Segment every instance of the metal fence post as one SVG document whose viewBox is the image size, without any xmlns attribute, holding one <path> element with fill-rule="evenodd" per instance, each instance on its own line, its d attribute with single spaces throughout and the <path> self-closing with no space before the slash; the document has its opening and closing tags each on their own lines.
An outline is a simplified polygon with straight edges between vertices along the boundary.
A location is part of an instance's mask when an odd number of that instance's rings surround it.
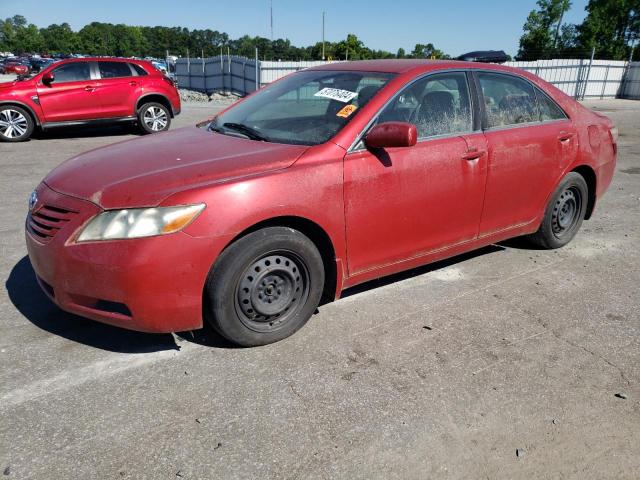
<svg viewBox="0 0 640 480">
<path fill-rule="evenodd" d="M 187 65 L 188 83 L 188 88 L 191 89 L 191 77 L 190 64 L 190 60 L 189 49 L 187 49 Z"/>
<path fill-rule="evenodd" d="M 580 64 L 578 67 L 578 71 L 577 71 L 575 88 L 574 93 L 574 99 L 578 100 L 580 98 L 581 86 L 583 70 L 583 59 L 580 59 Z"/>
<path fill-rule="evenodd" d="M 609 75 L 610 65 L 607 65 L 607 68 L 605 74 L 605 78 L 604 80 L 602 89 L 600 99 L 603 99 L 604 97 L 605 92 Z"/>
<path fill-rule="evenodd" d="M 582 98 L 580 99 L 584 100 L 588 86 L 591 69 L 593 63 L 595 52 L 595 47 L 593 47 L 591 56 L 587 72 L 585 83 L 582 94 Z"/>
<path fill-rule="evenodd" d="M 259 90 L 260 86 L 259 70 L 258 49 L 256 46 L 255 51 L 255 91 Z"/>
</svg>

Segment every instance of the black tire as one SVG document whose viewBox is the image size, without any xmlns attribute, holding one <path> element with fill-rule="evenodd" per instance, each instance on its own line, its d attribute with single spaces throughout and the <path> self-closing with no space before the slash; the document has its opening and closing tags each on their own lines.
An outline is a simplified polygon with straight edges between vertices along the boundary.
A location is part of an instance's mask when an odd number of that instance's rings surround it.
<svg viewBox="0 0 640 480">
<path fill-rule="evenodd" d="M 533 243 L 546 249 L 556 249 L 568 244 L 574 237 L 580 228 L 586 213 L 588 198 L 588 187 L 583 177 L 575 172 L 570 172 L 563 178 L 554 192 L 546 208 L 544 217 L 538 231 L 528 237 Z"/>
<path fill-rule="evenodd" d="M 324 287 L 324 269 L 321 255 L 313 242 L 299 231 L 284 227 L 268 227 L 246 235 L 224 250 L 209 273 L 204 292 L 204 317 L 218 333 L 232 342 L 242 346 L 259 346 L 279 341 L 295 333 L 306 323 L 318 307 Z"/>
<path fill-rule="evenodd" d="M 169 129 L 171 124 L 171 116 L 167 107 L 159 103 L 151 102 L 143 104 L 137 111 L 138 125 L 141 131 L 148 134 L 161 132 Z"/>
<path fill-rule="evenodd" d="M 35 126 L 34 121 L 29 112 L 23 108 L 13 105 L 2 105 L 0 108 L 0 141 L 9 142 L 20 142 L 28 140 L 33 133 Z"/>
</svg>

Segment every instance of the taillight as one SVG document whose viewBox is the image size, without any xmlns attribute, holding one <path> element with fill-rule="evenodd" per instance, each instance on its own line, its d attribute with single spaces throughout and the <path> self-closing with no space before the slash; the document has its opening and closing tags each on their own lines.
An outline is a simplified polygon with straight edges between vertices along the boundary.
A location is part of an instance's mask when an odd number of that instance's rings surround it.
<svg viewBox="0 0 640 480">
<path fill-rule="evenodd" d="M 162 77 L 165 82 L 174 87 L 177 88 L 177 81 L 175 81 L 170 78 L 166 76 L 164 76 Z"/>
</svg>

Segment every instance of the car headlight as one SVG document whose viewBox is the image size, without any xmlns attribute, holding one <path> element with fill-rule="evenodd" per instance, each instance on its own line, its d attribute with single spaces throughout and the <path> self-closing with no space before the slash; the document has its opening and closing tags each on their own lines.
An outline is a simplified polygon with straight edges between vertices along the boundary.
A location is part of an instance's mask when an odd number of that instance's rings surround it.
<svg viewBox="0 0 640 480">
<path fill-rule="evenodd" d="M 114 210 L 103 212 L 92 219 L 83 229 L 77 240 L 79 242 L 119 239 L 128 239 L 162 235 L 177 232 L 184 228 L 194 220 L 205 209 L 205 204 L 181 206 Z"/>
</svg>

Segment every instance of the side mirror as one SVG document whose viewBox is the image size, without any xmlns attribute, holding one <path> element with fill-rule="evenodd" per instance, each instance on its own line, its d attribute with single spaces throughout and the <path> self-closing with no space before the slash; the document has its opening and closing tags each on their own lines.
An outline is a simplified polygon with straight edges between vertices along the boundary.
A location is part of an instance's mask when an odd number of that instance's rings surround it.
<svg viewBox="0 0 640 480">
<path fill-rule="evenodd" d="M 369 148 L 381 148 L 404 147 L 410 147 L 415 145 L 417 141 L 417 130 L 415 125 L 404 122 L 386 122 L 375 126 L 368 132 L 364 139 L 365 145 Z"/>
<path fill-rule="evenodd" d="M 50 72 L 46 72 L 48 73 L 43 74 L 42 79 L 42 83 L 48 86 L 54 81 L 54 75 Z"/>
</svg>

